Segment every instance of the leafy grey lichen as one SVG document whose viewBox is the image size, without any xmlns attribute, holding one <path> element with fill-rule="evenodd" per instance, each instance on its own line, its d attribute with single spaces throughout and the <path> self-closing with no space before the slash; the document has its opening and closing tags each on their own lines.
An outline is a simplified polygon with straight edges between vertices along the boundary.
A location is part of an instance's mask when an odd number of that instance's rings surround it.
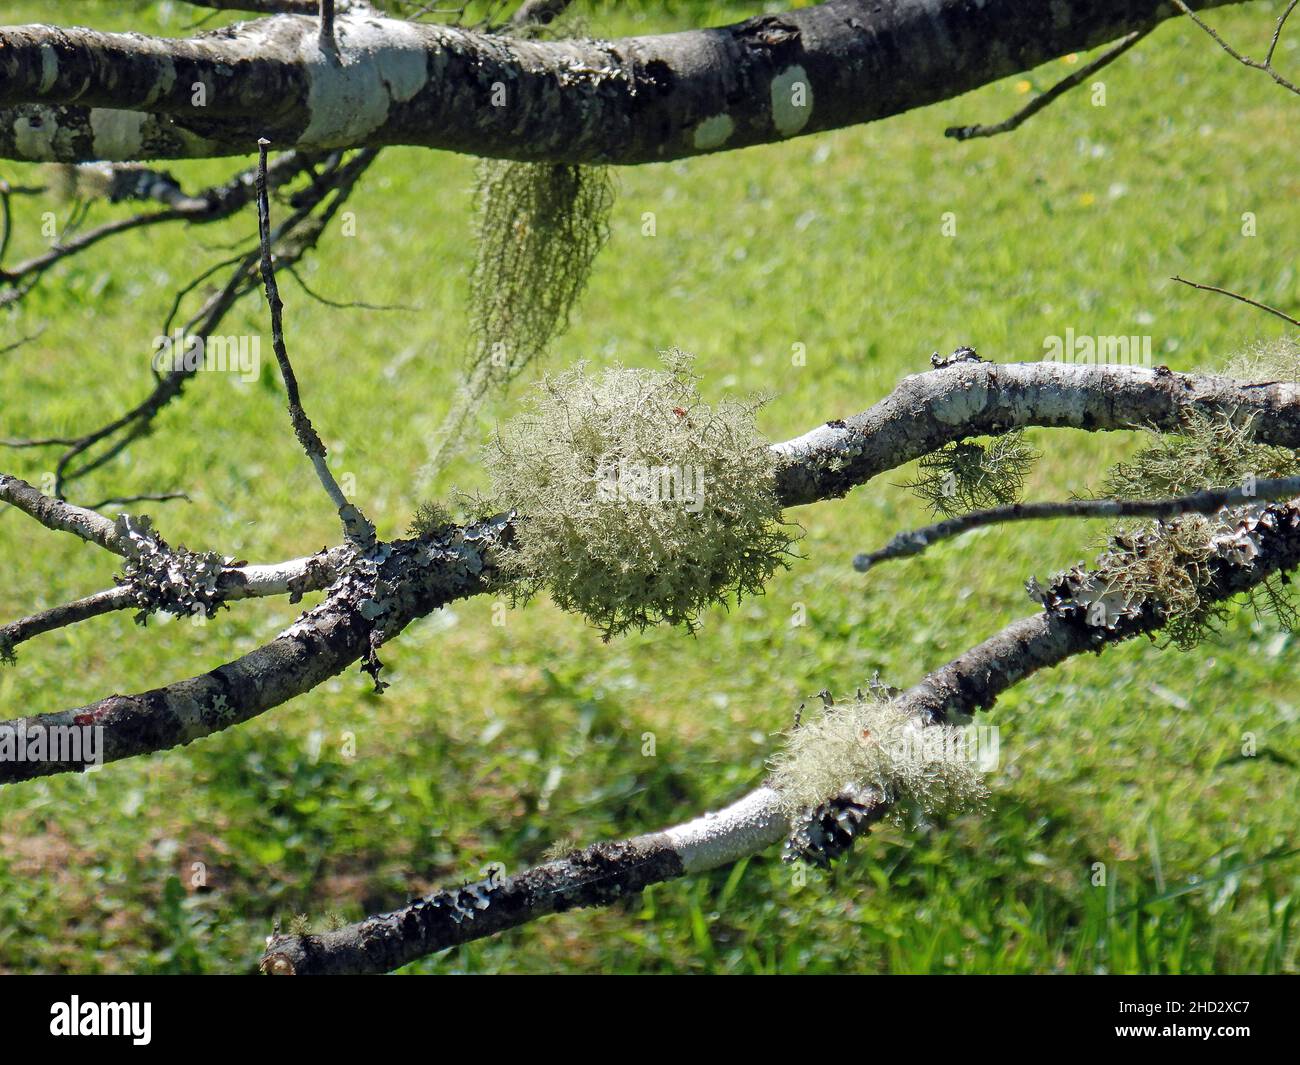
<svg viewBox="0 0 1300 1065">
<path fill-rule="evenodd" d="M 1111 550 L 1098 561 L 1110 599 L 1154 603 L 1169 618 L 1165 630 L 1168 641 L 1182 649 L 1191 649 L 1216 630 L 1228 612 L 1223 605 L 1204 596 L 1213 573 L 1212 562 L 1228 537 L 1240 535 L 1239 515 L 1247 512 L 1239 509 L 1214 516 L 1189 515 L 1165 521 L 1134 521 L 1118 523 L 1111 532 Z M 1120 498 L 1155 498 L 1188 494 L 1206 488 L 1235 488 L 1256 480 L 1300 475 L 1300 463 L 1294 450 L 1257 443 L 1254 418 L 1239 419 L 1191 410 L 1183 419 L 1178 433 L 1151 432 L 1149 444 L 1131 459 L 1113 466 L 1104 483 L 1105 494 Z M 1271 616 L 1288 631 L 1297 622 L 1297 611 L 1286 573 L 1272 573 L 1247 594 L 1257 614 Z M 1258 349 L 1239 367 L 1240 372 L 1295 372 L 1294 352 L 1289 347 Z"/>
<path fill-rule="evenodd" d="M 138 610 L 134 621 L 143 625 L 151 613 L 162 611 L 178 616 L 200 615 L 211 618 L 223 604 L 219 584 L 221 576 L 229 560 L 216 552 L 191 552 L 182 545 L 172 549 L 154 529 L 148 516 L 133 517 L 123 514 L 115 520 L 117 535 L 129 543 L 131 553 L 124 562 L 122 574 L 114 578 L 117 584 L 129 587 Z"/>
<path fill-rule="evenodd" d="M 530 408 L 494 433 L 485 458 L 497 499 L 516 508 L 521 518 L 515 541 L 505 553 L 501 572 L 517 582 L 512 593 L 522 602 L 544 588 L 561 608 L 581 613 L 610 636 L 663 621 L 692 628 L 701 611 L 734 595 L 758 594 L 776 569 L 786 564 L 794 537 L 783 521 L 775 489 L 775 457 L 754 427 L 755 403 L 722 402 L 711 408 L 700 398 L 685 355 L 677 351 L 666 355 L 667 370 L 611 369 L 590 376 L 583 367 L 545 378 L 532 393 Z"/>
<path fill-rule="evenodd" d="M 1053 578 L 1045 587 L 1031 579 L 1028 592 L 1050 613 L 1079 618 L 1096 631 L 1098 639 L 1161 627 L 1167 642 L 1189 650 L 1213 633 L 1228 614 L 1226 598 L 1235 588 L 1247 587 L 1251 597 L 1270 594 L 1269 583 L 1274 582 L 1285 591 L 1289 581 L 1284 572 L 1275 572 L 1261 585 L 1257 575 L 1267 535 L 1282 527 L 1294 527 L 1298 520 L 1295 508 L 1283 502 L 1221 511 L 1212 516 L 1190 515 L 1154 524 L 1149 529 L 1117 533 L 1092 570 L 1079 565 Z M 1273 605 L 1256 603 L 1257 609 L 1275 611 L 1284 626 L 1295 621 L 1289 598 Z"/>
</svg>

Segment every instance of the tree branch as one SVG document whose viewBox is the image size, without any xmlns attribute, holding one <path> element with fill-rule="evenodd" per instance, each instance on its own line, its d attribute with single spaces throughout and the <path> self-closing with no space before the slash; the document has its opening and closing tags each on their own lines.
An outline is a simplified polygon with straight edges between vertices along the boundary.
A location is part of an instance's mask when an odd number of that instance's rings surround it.
<svg viewBox="0 0 1300 1065">
<path fill-rule="evenodd" d="M 649 885 L 725 865 L 771 847 L 791 830 L 779 793 L 763 786 L 719 813 L 658 833 L 598 845 L 510 877 L 496 877 L 429 894 L 403 907 L 321 935 L 273 937 L 261 960 L 262 971 L 277 975 L 373 973 L 388 971 L 426 955 L 575 907 L 605 905 Z M 929 724 L 990 707 L 1001 693 L 1039 671 L 1076 655 L 1159 630 L 1167 620 L 1160 604 L 1152 600 L 1135 603 L 1124 615 L 1094 625 L 1075 594 L 1104 577 L 1092 571 L 1068 575 L 1052 587 L 1043 612 L 1017 621 L 929 675 L 897 699 L 903 711 Z M 1217 537 L 1207 563 L 1214 570 L 1206 596 L 1224 600 L 1300 563 L 1300 510 L 1288 503 L 1251 508 L 1236 529 Z M 884 815 L 890 800 L 878 796 L 863 813 L 868 824 Z M 1247 539 L 1256 549 L 1254 553 L 1239 550 Z"/>
<path fill-rule="evenodd" d="M 275 278 L 271 243 L 269 209 L 266 178 L 268 141 L 260 139 L 258 143 L 259 154 L 257 196 L 261 253 L 260 266 L 271 316 L 273 347 L 285 385 L 290 418 L 296 437 L 314 466 L 318 479 L 338 511 L 345 535 L 350 542 L 360 545 L 369 545 L 374 542 L 375 528 L 356 506 L 349 502 L 328 467 L 326 449 L 302 406 L 296 377 L 289 359 L 283 333 L 282 314 L 283 306 Z"/>
<path fill-rule="evenodd" d="M 960 362 L 905 379 L 888 398 L 850 421 L 831 423 L 772 448 L 778 456 L 777 494 L 786 507 L 837 497 L 882 472 L 965 436 L 997 434 L 1030 425 L 1071 427 L 1099 431 L 1150 426 L 1176 432 L 1192 410 L 1242 420 L 1257 417 L 1256 440 L 1300 448 L 1300 384 L 1249 385 L 1215 377 L 1152 372 L 1141 368 Z M 450 526 L 422 538 L 378 544 L 368 555 L 363 579 L 345 565 L 327 599 L 274 641 L 213 672 L 137 695 L 112 697 L 87 707 L 24 719 L 32 724 L 82 720 L 106 727 L 106 762 L 171 747 L 240 723 L 309 690 L 361 659 L 373 676 L 380 668 L 372 656 L 378 644 L 397 635 L 409 622 L 451 602 L 501 587 L 493 553 L 513 535 L 513 515 L 504 514 L 469 528 Z M 56 763 L 0 763 L 0 784 L 80 768 Z"/>
<path fill-rule="evenodd" d="M 1194 282 L 1175 275 L 1171 280 L 1199 290 L 1208 291 L 1224 295 L 1264 311 L 1300 328 L 1300 321 L 1289 314 L 1245 296 L 1223 288 L 1211 285 Z"/>
<path fill-rule="evenodd" d="M 1300 95 L 1300 88 L 1282 75 L 1272 66 L 1272 61 L 1283 27 L 1300 0 L 1292 0 L 1277 21 L 1276 25 L 1265 60 L 1261 62 L 1240 53 L 1221 37 L 1217 31 L 1205 22 L 1182 0 L 1171 0 L 1175 7 L 1189 18 L 1235 60 L 1244 65 L 1267 73 L 1275 82 L 1289 91 Z"/>
<path fill-rule="evenodd" d="M 1154 25 L 1130 33 L 1109 50 L 1072 74 L 1061 80 L 1003 121 L 990 125 L 976 125 L 954 126 L 945 130 L 945 136 L 959 140 L 993 136 L 1014 130 L 1035 114 L 1044 109 L 1061 96 L 1121 56 L 1140 40 L 1150 33 Z"/>
<path fill-rule="evenodd" d="M 283 146 L 315 149 L 406 144 L 521 160 L 634 165 L 745 147 L 876 120 L 947 99 L 1066 53 L 1089 50 L 1173 15 L 1163 0 L 940 0 L 928 3 L 833 0 L 820 6 L 753 18 L 728 27 L 610 41 L 535 41 L 354 13 L 336 16 L 337 57 L 319 48 L 317 18 L 284 15 L 182 40 L 37 26 L 0 29 L 0 158 L 55 160 L 173 158 L 242 154 L 261 136 Z M 207 85 L 206 107 L 193 106 L 192 85 Z M 1208 0 L 1207 7 L 1239 0 Z"/>
<path fill-rule="evenodd" d="M 1190 513 L 1211 514 L 1230 505 L 1257 500 L 1276 500 L 1300 496 L 1300 477 L 1259 480 L 1250 486 L 1227 489 L 1206 489 L 1183 496 L 1160 499 L 1080 499 L 1058 502 L 1021 503 L 979 510 L 898 534 L 883 547 L 873 552 L 856 555 L 852 563 L 857 571 L 866 572 L 880 562 L 919 555 L 934 544 L 979 528 L 1003 523 L 1071 517 L 1088 518 L 1121 518 L 1128 517 L 1167 518 Z"/>
</svg>

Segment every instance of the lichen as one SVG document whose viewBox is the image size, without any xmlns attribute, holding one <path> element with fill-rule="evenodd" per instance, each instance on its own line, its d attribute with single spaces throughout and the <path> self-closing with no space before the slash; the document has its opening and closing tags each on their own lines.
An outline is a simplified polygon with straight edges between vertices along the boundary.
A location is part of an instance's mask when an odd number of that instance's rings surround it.
<svg viewBox="0 0 1300 1065">
<path fill-rule="evenodd" d="M 804 722 L 790 732 L 785 747 L 773 758 L 771 781 L 794 828 L 785 855 L 822 864 L 836 857 L 889 805 L 886 816 L 898 821 L 914 809 L 933 814 L 981 807 L 987 799 L 987 789 L 961 729 L 949 725 L 925 724 L 905 709 L 889 689 L 877 688 L 846 703 L 828 705 L 821 717 Z"/>
<path fill-rule="evenodd" d="M 130 552 L 124 563 L 122 575 L 114 577 L 116 583 L 129 588 L 137 609 L 135 622 L 145 625 L 150 614 L 161 611 L 177 616 L 202 616 L 210 618 L 224 605 L 219 579 L 230 560 L 215 552 L 192 552 L 181 545 L 173 548 L 154 530 L 149 516 L 120 515 L 116 521 L 116 535 L 128 544 Z"/>
<path fill-rule="evenodd" d="M 423 537 L 454 524 L 454 518 L 450 509 L 444 505 L 435 501 L 427 501 L 419 504 L 408 527 L 409 536 Z"/>
<path fill-rule="evenodd" d="M 919 459 L 917 477 L 901 486 L 913 491 L 926 502 L 933 513 L 949 517 L 972 511 L 1017 502 L 1027 474 L 1038 456 L 1024 441 L 1022 431 L 1013 431 L 982 444 L 970 440 L 956 441 Z"/>
<path fill-rule="evenodd" d="M 582 613 L 608 637 L 664 621 L 692 628 L 702 610 L 740 596 L 759 593 L 772 574 L 786 563 L 795 535 L 783 522 L 775 488 L 775 457 L 753 425 L 758 402 L 724 401 L 711 408 L 700 398 L 687 355 L 669 352 L 665 370 L 612 368 L 592 376 L 583 366 L 546 378 L 533 391 L 528 409 L 496 431 L 485 457 L 499 507 L 514 506 L 520 517 L 514 543 L 503 553 L 502 574 L 516 582 L 512 594 L 522 602 L 545 588 L 560 608 Z"/>
<path fill-rule="evenodd" d="M 1111 549 L 1098 561 L 1107 593 L 1134 603 L 1152 602 L 1166 615 L 1165 640 L 1181 649 L 1192 649 L 1215 631 L 1228 613 L 1224 605 L 1206 598 L 1205 591 L 1213 574 L 1212 559 L 1242 509 L 1211 516 L 1189 515 L 1163 521 L 1131 521 L 1116 523 L 1110 534 Z M 1256 442 L 1255 417 L 1237 418 L 1192 410 L 1184 416 L 1176 433 L 1151 432 L 1149 444 L 1131 459 L 1114 465 L 1104 481 L 1105 494 L 1119 498 L 1154 498 L 1183 495 L 1203 489 L 1240 487 L 1256 480 L 1300 475 L 1300 463 L 1294 450 Z M 1283 629 L 1293 629 L 1298 615 L 1286 574 L 1272 573 L 1247 595 L 1256 614 L 1271 616 Z M 1295 345 L 1283 344 L 1258 348 L 1236 358 L 1229 368 L 1246 377 L 1295 374 L 1298 364 Z"/>
<path fill-rule="evenodd" d="M 614 191 L 608 167 L 485 159 L 476 170 L 476 258 L 470 281 L 471 352 L 460 391 L 442 427 L 425 473 L 432 474 L 460 444 L 473 417 L 491 394 L 502 391 L 530 365 L 544 357 L 554 339 L 565 331 L 590 274 L 595 257 L 608 238 Z"/>
</svg>

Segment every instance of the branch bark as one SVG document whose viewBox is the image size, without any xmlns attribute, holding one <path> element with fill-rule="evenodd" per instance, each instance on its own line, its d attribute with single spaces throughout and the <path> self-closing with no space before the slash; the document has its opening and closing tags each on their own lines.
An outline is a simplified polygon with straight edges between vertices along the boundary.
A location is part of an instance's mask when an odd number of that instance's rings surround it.
<svg viewBox="0 0 1300 1065">
<path fill-rule="evenodd" d="M 821 6 L 757 17 L 728 27 L 608 41 L 534 41 L 379 17 L 363 11 L 338 14 L 334 27 L 338 55 L 321 48 L 317 18 L 285 14 L 182 40 L 34 26 L 0 29 L 0 157 L 31 160 L 152 159 L 244 154 L 262 136 L 281 146 L 313 149 L 408 144 L 511 159 L 575 163 L 638 164 L 746 147 L 880 119 L 955 96 L 1066 53 L 1090 49 L 1172 16 L 1174 8 L 1160 0 L 935 0 L 834 0 Z M 197 85 L 205 86 L 204 106 L 193 103 Z M 1203 9 L 1241 0 L 1206 0 Z"/>
</svg>

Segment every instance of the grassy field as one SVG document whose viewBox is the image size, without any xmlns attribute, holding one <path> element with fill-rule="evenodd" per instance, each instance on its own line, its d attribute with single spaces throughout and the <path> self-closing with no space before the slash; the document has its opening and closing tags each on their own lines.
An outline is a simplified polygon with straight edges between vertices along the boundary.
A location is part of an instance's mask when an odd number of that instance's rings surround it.
<svg viewBox="0 0 1300 1065">
<path fill-rule="evenodd" d="M 539 860 L 553 845 L 625 836 L 720 805 L 757 783 L 796 706 L 818 688 L 849 692 L 874 674 L 901 687 L 1033 608 L 1021 586 L 1094 554 L 1101 525 L 1063 522 L 983 532 L 863 577 L 850 558 L 927 517 L 897 472 L 836 501 L 798 510 L 802 556 L 757 599 L 707 615 L 697 637 L 661 628 L 603 645 L 596 630 L 540 601 L 493 624 L 493 601 L 472 599 L 418 623 L 384 653 L 391 688 L 380 697 L 353 671 L 245 726 L 175 751 L 0 792 L 0 971 L 246 972 L 276 918 L 354 919 L 500 862 L 510 871 Z M 1285 325 L 1246 306 L 1170 283 L 1172 273 L 1229 286 L 1295 312 L 1300 181 L 1292 150 L 1298 102 L 1185 23 L 1167 24 L 1104 74 L 1105 107 L 1076 90 L 1013 135 L 958 144 L 941 136 L 949 124 L 998 120 L 1085 60 L 1074 56 L 951 102 L 878 124 L 727 155 L 620 171 L 611 232 L 577 319 L 547 363 L 646 364 L 671 345 L 696 353 L 706 396 L 769 391 L 762 431 L 779 440 L 865 408 L 939 352 L 969 343 L 992 360 L 1038 360 L 1049 335 L 1151 335 L 1154 360 L 1180 370 L 1214 367 Z M 1300 857 L 1278 857 L 1296 842 L 1300 645 L 1242 610 L 1215 641 L 1190 654 L 1134 643 L 1038 676 L 1005 696 L 987 718 L 1001 729 L 1002 760 L 987 815 L 881 830 L 830 873 L 798 886 L 774 852 L 599 912 L 572 913 L 417 963 L 416 972 L 1296 972 Z M 472 160 L 408 149 L 386 151 L 353 198 L 357 235 L 331 230 L 303 274 L 327 298 L 415 304 L 413 313 L 328 309 L 282 278 L 290 345 L 309 413 L 383 536 L 399 535 L 420 499 L 415 479 L 454 388 L 465 347 Z M 176 289 L 255 231 L 248 215 L 218 226 L 137 233 L 58 269 L 4 323 L 0 343 L 44 327 L 39 341 L 0 358 L 0 436 L 47 435 L 88 428 L 146 393 L 151 346 Z M 201 374 L 142 441 L 80 489 L 82 499 L 181 488 L 194 500 L 147 506 L 170 541 L 268 562 L 335 542 L 337 524 L 287 426 L 281 388 L 268 365 L 258 382 Z M 203 672 L 275 636 L 300 609 L 270 601 L 237 604 L 204 626 L 112 615 L 31 642 L 0 675 L 0 716 L 61 708 Z M 109 585 L 111 558 L 0 512 L 0 617 L 8 619 Z M 1087 491 L 1139 443 L 1134 436 L 1030 432 L 1041 457 L 1026 487 L 1030 499 Z M 581 6 L 589 33 L 607 36 L 738 20 L 754 5 L 631 5 Z M 75 22 L 183 34 L 195 19 L 185 4 L 78 3 Z M 1231 41 L 1262 53 L 1278 4 L 1254 4 L 1213 15 Z M 11 262 L 42 245 L 38 211 L 64 208 L 21 200 Z M 246 300 L 222 331 L 270 335 L 263 301 Z M 37 482 L 53 455 L 4 451 L 0 467 Z M 445 473 L 434 493 L 482 484 L 472 453 Z M 228 161 L 170 166 L 189 188 L 233 170 Z M 73 17 L 22 0 L 5 5 L 7 23 Z M 1236 758 L 1248 734 L 1272 757 Z M 1300 66 L 1295 33 L 1278 62 Z M 34 171 L 5 164 L 3 176 L 30 181 Z M 98 205 L 92 223 L 128 209 Z"/>
</svg>

